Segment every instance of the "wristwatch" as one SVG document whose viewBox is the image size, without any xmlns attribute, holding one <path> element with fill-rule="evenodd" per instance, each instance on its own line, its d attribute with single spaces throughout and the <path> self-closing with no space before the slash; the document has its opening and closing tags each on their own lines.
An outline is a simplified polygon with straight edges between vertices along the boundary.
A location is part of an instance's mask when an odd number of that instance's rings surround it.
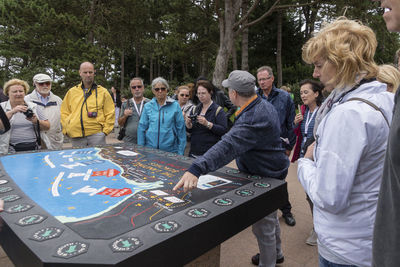
<svg viewBox="0 0 400 267">
<path fill-rule="evenodd" d="M 210 129 L 211 129 L 211 124 L 208 120 L 207 124 L 207 128 Z"/>
</svg>

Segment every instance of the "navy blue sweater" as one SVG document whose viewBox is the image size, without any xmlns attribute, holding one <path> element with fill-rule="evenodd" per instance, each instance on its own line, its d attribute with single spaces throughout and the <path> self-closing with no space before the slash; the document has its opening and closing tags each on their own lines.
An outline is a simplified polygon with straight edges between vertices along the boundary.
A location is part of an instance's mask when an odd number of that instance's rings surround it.
<svg viewBox="0 0 400 267">
<path fill-rule="evenodd" d="M 284 179 L 287 174 L 287 170 L 289 166 L 289 161 L 281 144 L 280 135 L 280 125 L 278 115 L 276 109 L 268 102 L 258 97 L 253 101 L 238 115 L 233 126 L 228 133 L 226 133 L 218 143 L 212 147 L 202 156 L 196 159 L 190 167 L 188 171 L 198 177 L 221 168 L 234 159 L 235 159 L 239 170 L 246 173 L 279 179 Z"/>
</svg>

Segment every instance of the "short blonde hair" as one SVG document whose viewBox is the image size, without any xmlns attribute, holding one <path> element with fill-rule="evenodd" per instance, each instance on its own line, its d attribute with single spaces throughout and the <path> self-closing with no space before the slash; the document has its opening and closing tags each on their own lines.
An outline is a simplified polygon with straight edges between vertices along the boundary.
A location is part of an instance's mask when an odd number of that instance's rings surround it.
<svg viewBox="0 0 400 267">
<path fill-rule="evenodd" d="M 393 91 L 392 91 L 394 94 L 400 85 L 400 71 L 392 65 L 385 64 L 379 66 L 379 72 L 378 70 L 377 80 L 393 87 Z"/>
<path fill-rule="evenodd" d="M 4 94 L 7 96 L 9 95 L 9 90 L 11 86 L 18 85 L 22 86 L 24 88 L 25 96 L 28 93 L 30 88 L 27 82 L 19 79 L 11 79 L 4 84 L 3 89 Z"/>
<path fill-rule="evenodd" d="M 190 90 L 188 86 L 184 85 L 180 86 L 177 88 L 177 94 L 179 94 L 181 90 L 188 90 L 189 94 L 190 92 Z"/>
<path fill-rule="evenodd" d="M 333 65 L 336 71 L 336 74 L 329 83 L 335 82 L 336 87 L 341 88 L 348 86 L 352 86 L 355 84 L 356 76 L 362 72 L 366 73 L 365 79 L 376 77 L 378 71 L 378 67 L 374 61 L 374 57 L 377 45 L 376 37 L 372 29 L 356 21 L 342 17 L 323 27 L 320 32 L 306 42 L 302 49 L 302 57 L 305 62 L 310 64 L 321 58 L 327 61 Z"/>
</svg>

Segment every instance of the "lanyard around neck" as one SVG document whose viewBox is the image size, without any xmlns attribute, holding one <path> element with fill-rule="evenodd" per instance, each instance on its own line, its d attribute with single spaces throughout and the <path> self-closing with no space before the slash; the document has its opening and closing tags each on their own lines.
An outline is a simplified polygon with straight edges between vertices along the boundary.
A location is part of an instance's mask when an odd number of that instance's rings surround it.
<svg viewBox="0 0 400 267">
<path fill-rule="evenodd" d="M 318 106 L 312 113 L 311 117 L 310 114 L 310 110 L 308 110 L 307 117 L 305 123 L 305 136 L 307 136 L 309 125 L 314 117 L 318 110 Z"/>
<path fill-rule="evenodd" d="M 138 107 L 134 99 L 132 101 L 136 110 L 136 111 L 138 114 L 140 118 L 142 112 L 144 100 L 142 99 L 139 110 Z"/>
</svg>

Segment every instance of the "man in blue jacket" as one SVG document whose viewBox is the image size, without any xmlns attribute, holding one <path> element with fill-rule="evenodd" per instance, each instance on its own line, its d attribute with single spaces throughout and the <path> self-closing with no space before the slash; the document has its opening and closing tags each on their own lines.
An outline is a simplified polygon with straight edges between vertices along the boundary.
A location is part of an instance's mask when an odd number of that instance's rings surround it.
<svg viewBox="0 0 400 267">
<path fill-rule="evenodd" d="M 282 146 L 285 148 L 288 158 L 296 142 L 296 136 L 294 132 L 293 125 L 295 114 L 295 107 L 293 101 L 290 96 L 290 94 L 283 90 L 276 88 L 273 83 L 274 79 L 272 68 L 268 66 L 262 66 L 257 71 L 257 80 L 260 87 L 257 92 L 258 95 L 273 105 L 277 111 L 279 116 Z M 291 212 L 291 205 L 289 201 L 281 210 L 286 223 L 290 226 L 294 226 L 296 222 Z"/>
<path fill-rule="evenodd" d="M 240 108 L 235 114 L 236 120 L 230 131 L 223 136 L 221 140 L 207 151 L 204 155 L 197 158 L 182 177 L 173 190 L 183 187 L 185 192 L 197 187 L 198 177 L 218 169 L 235 159 L 239 170 L 254 175 L 282 179 L 286 178 L 289 161 L 281 144 L 279 119 L 277 112 L 273 106 L 255 94 L 255 77 L 246 71 L 237 70 L 230 73 L 228 79 L 224 80 L 222 86 L 229 88 L 229 96 L 232 103 Z M 260 250 L 259 266 L 273 266 L 277 263 L 283 262 L 283 253 L 281 247 L 279 223 L 276 210 L 253 225 L 253 232 L 257 238 Z"/>
</svg>

